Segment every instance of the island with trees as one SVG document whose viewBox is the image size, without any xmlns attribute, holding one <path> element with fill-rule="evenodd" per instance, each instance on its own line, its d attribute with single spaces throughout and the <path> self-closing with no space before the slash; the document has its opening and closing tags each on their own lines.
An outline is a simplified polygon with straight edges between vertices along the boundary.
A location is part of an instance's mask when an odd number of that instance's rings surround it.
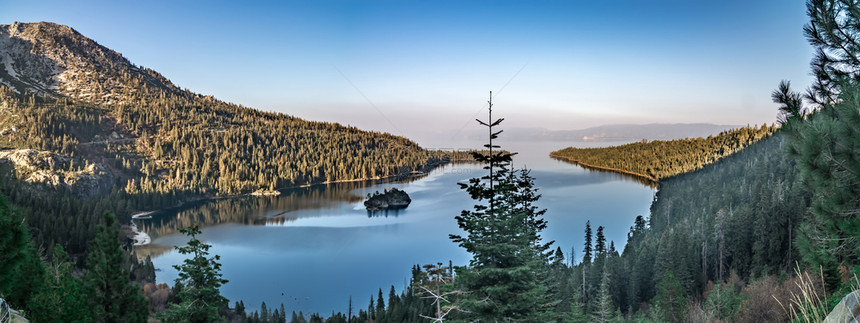
<svg viewBox="0 0 860 323">
<path fill-rule="evenodd" d="M 407 193 L 396 188 L 392 187 L 385 190 L 381 193 L 377 191 L 372 195 L 368 193 L 367 198 L 363 203 L 368 211 L 394 210 L 401 209 L 408 207 L 411 202 L 411 199 Z"/>
</svg>

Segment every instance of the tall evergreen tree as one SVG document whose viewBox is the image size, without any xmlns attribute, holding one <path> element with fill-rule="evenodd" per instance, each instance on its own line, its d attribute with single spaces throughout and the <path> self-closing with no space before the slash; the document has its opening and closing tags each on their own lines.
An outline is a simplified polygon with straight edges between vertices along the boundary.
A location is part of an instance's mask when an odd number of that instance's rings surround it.
<svg viewBox="0 0 860 323">
<path fill-rule="evenodd" d="M 465 210 L 456 218 L 459 226 L 466 232 L 465 236 L 451 235 L 452 240 L 472 254 L 469 266 L 458 270 L 458 283 L 470 293 L 463 297 L 462 305 L 468 318 L 473 321 L 521 320 L 530 321 L 548 321 L 553 318 L 552 309 L 554 305 L 550 298 L 547 280 L 549 243 L 543 244 L 540 240 L 540 232 L 547 226 L 542 217 L 546 210 L 539 210 L 535 204 L 540 196 L 534 187 L 534 180 L 527 170 L 514 171 L 510 169 L 513 154 L 496 150 L 499 146 L 492 144 L 501 131 L 494 132 L 493 128 L 501 123 L 503 119 L 492 120 L 492 100 L 490 100 L 490 117 L 488 122 L 477 121 L 489 130 L 489 143 L 485 145 L 489 153 L 472 153 L 475 160 L 484 164 L 489 174 L 480 178 L 470 179 L 468 184 L 460 184 L 478 203 L 472 211 Z"/>
<path fill-rule="evenodd" d="M 591 317 L 585 313 L 585 307 L 583 303 L 580 290 L 580 286 L 575 286 L 572 290 L 572 298 L 570 307 L 570 311 L 567 315 L 563 321 L 570 323 L 587 323 L 591 322 Z"/>
<path fill-rule="evenodd" d="M 42 268 L 33 268 L 35 258 L 35 264 L 39 265 L 38 256 L 31 242 L 29 233 L 25 224 L 19 213 L 13 210 L 7 203 L 5 197 L 0 196 L 0 228 L 4 228 L 0 232 L 0 298 L 4 298 L 8 303 L 15 307 L 22 307 L 26 305 L 32 294 L 36 292 L 34 288 L 41 279 Z"/>
<path fill-rule="evenodd" d="M 67 255 L 60 245 L 56 245 L 52 254 L 51 266 L 47 268 L 44 282 L 41 289 L 34 297 L 29 307 L 29 318 L 36 322 L 88 322 L 92 321 L 87 304 L 87 299 L 81 279 L 72 276 L 71 272 L 73 265 L 69 260 Z"/>
<path fill-rule="evenodd" d="M 586 222 L 585 233 L 585 243 L 583 251 L 583 264 L 591 263 L 593 253 L 592 242 L 592 232 L 590 224 L 590 220 Z"/>
<path fill-rule="evenodd" d="M 840 283 L 839 265 L 850 268 L 860 263 L 860 243 L 856 238 L 860 233 L 860 199 L 860 159 L 857 155 L 860 147 L 860 88 L 860 6 L 857 1 L 833 0 L 809 0 L 807 4 L 807 11 L 810 21 L 804 28 L 804 32 L 811 45 L 815 48 L 816 54 L 811 65 L 815 81 L 805 97 L 818 111 L 806 116 L 799 93 L 791 92 L 788 81 L 782 81 L 773 94 L 774 102 L 780 104 L 780 121 L 785 124 L 793 140 L 790 148 L 796 159 L 801 179 L 812 193 L 810 211 L 811 215 L 801 227 L 797 240 L 797 246 L 805 261 L 815 267 L 821 267 L 829 290 L 835 289 Z"/>
<path fill-rule="evenodd" d="M 668 322 L 684 322 L 687 307 L 686 300 L 683 293 L 683 289 L 673 273 L 671 269 L 665 271 L 664 275 L 657 287 L 658 291 L 654 299 L 654 304 L 659 310 L 661 320 Z"/>
<path fill-rule="evenodd" d="M 201 232 L 195 225 L 179 230 L 191 238 L 185 246 L 175 248 L 180 253 L 191 257 L 184 260 L 183 265 L 173 265 L 179 272 L 179 276 L 176 280 L 177 283 L 183 283 L 183 288 L 179 296 L 183 302 L 179 304 L 171 304 L 167 310 L 159 313 L 159 318 L 166 322 L 219 322 L 223 320 L 220 313 L 228 307 L 228 300 L 220 294 L 219 288 L 228 281 L 221 278 L 219 256 L 209 257 L 208 250 L 212 247 L 196 238 Z"/>
<path fill-rule="evenodd" d="M 604 323 L 609 321 L 613 318 L 614 312 L 614 306 L 610 292 L 610 275 L 606 265 L 603 266 L 603 267 L 599 290 L 598 293 L 596 311 L 594 316 L 596 322 Z"/>
<path fill-rule="evenodd" d="M 98 227 L 96 236 L 90 246 L 90 252 L 87 258 L 87 270 L 84 277 L 89 304 L 94 322 L 145 322 L 148 314 L 148 305 L 139 287 L 130 282 L 130 274 L 127 269 L 122 266 L 127 253 L 121 248 L 118 236 L 116 217 L 110 213 L 105 213 L 102 217 L 102 222 Z"/>
<path fill-rule="evenodd" d="M 603 231 L 604 231 L 604 227 L 603 226 L 599 226 L 597 230 L 595 248 L 595 253 L 597 257 L 605 257 L 605 255 L 607 251 L 606 244 L 606 240 Z"/>
<path fill-rule="evenodd" d="M 378 291 L 378 296 L 376 304 L 377 321 L 384 321 L 385 319 L 386 310 L 385 303 L 383 297 L 383 293 L 381 289 L 381 287 Z"/>
</svg>

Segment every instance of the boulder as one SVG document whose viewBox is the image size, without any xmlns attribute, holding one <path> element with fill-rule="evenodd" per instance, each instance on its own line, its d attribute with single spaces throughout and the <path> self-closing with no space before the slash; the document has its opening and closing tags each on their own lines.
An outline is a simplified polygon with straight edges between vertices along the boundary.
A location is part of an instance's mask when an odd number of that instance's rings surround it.
<svg viewBox="0 0 860 323">
<path fill-rule="evenodd" d="M 823 322 L 826 323 L 860 323 L 860 289 L 845 296 L 828 315 Z"/>
</svg>

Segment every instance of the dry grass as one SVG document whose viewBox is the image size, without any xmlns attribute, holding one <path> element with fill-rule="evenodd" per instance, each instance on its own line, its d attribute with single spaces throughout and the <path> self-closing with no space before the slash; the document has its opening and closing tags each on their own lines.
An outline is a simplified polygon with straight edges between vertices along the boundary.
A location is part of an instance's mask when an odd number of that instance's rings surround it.
<svg viewBox="0 0 860 323">
<path fill-rule="evenodd" d="M 774 276 L 769 276 L 750 283 L 742 291 L 746 298 L 741 304 L 738 310 L 737 319 L 738 322 L 764 323 L 775 322 L 788 322 L 788 315 L 780 309 L 780 298 L 785 298 L 786 292 L 785 283 L 780 284 Z"/>
<path fill-rule="evenodd" d="M 826 293 L 823 287 L 824 283 L 823 272 L 819 270 L 818 276 L 814 277 L 807 272 L 801 273 L 798 267 L 794 270 L 797 275 L 793 280 L 794 288 L 789 292 L 790 297 L 787 306 L 780 301 L 780 305 L 786 313 L 790 315 L 791 320 L 810 323 L 823 321 L 828 313 L 821 305 Z"/>
</svg>

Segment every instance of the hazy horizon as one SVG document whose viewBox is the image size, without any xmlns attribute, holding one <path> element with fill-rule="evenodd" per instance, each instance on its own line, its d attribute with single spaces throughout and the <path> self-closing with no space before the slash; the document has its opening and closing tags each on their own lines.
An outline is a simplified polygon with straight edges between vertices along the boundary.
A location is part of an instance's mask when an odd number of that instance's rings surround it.
<svg viewBox="0 0 860 323">
<path fill-rule="evenodd" d="M 609 124 L 685 123 L 756 124 L 775 122 L 776 109 L 769 96 L 780 80 L 790 79 L 798 90 L 807 87 L 811 80 L 808 71 L 812 52 L 801 32 L 806 19 L 804 1 L 718 2 L 655 1 L 606 4 L 544 1 L 447 2 L 385 1 L 262 2 L 250 4 L 234 2 L 179 3 L 157 1 L 119 6 L 107 1 L 29 1 L 0 4 L 0 23 L 50 21 L 69 26 L 136 63 L 156 70 L 184 89 L 262 110 L 281 112 L 311 120 L 328 121 L 406 136 L 419 142 L 439 133 L 455 137 L 475 124 L 473 119 L 485 110 L 488 91 L 494 91 L 495 115 L 506 118 L 505 128 L 579 129 Z"/>
</svg>

